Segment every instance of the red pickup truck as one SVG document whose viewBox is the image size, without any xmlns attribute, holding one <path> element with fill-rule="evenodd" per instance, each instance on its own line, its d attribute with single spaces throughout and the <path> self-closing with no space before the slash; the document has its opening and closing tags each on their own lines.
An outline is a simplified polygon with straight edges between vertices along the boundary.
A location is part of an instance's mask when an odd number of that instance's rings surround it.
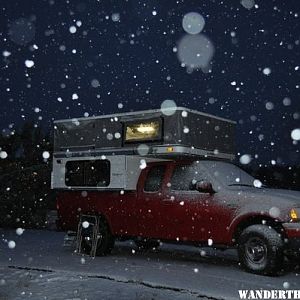
<svg viewBox="0 0 300 300">
<path fill-rule="evenodd" d="M 267 188 L 248 174 L 233 164 L 216 160 L 177 160 L 148 163 L 139 176 L 136 190 L 130 191 L 119 191 L 67 190 L 59 192 L 57 197 L 58 223 L 63 230 L 77 230 L 79 216 L 83 214 L 99 217 L 100 224 L 97 248 L 97 255 L 107 255 L 112 249 L 116 238 L 127 239 L 134 239 L 137 245 L 142 248 L 158 247 L 160 242 L 170 242 L 192 244 L 196 246 L 210 246 L 218 248 L 224 248 L 233 247 L 237 248 L 241 265 L 251 272 L 259 274 L 274 274 L 279 270 L 287 250 L 300 254 L 300 192 Z M 87 250 L 91 247 L 89 238 L 85 237 L 82 243 Z"/>
</svg>

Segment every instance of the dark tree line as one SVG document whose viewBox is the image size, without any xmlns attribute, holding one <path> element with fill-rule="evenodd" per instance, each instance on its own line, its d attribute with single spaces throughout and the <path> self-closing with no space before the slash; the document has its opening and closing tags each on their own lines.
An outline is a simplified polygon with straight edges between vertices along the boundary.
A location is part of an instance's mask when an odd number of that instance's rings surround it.
<svg viewBox="0 0 300 300">
<path fill-rule="evenodd" d="M 40 127 L 31 122 L 25 122 L 22 127 L 7 134 L 0 134 L 0 151 L 5 151 L 8 156 L 4 159 L 0 159 L 0 226 L 9 226 L 26 228 L 31 227 L 45 227 L 47 210 L 55 207 L 53 194 L 50 188 L 52 143 L 50 132 L 46 132 Z M 43 152 L 50 152 L 49 160 L 43 159 Z"/>
<path fill-rule="evenodd" d="M 270 187 L 277 188 L 287 189 L 300 190 L 300 166 L 283 166 L 277 165 L 279 166 L 264 166 L 259 168 L 249 169 L 249 173 L 251 173 L 254 177 L 259 179 L 266 185 Z"/>
<path fill-rule="evenodd" d="M 12 163 L 18 162 L 25 166 L 30 166 L 38 164 L 43 162 L 42 152 L 47 151 L 52 152 L 52 144 L 50 136 L 51 132 L 43 132 L 42 128 L 38 126 L 31 122 L 25 122 L 22 127 L 16 130 L 9 133 L 3 134 L 0 135 L 0 149 L 7 152 L 8 157 L 0 162 L 0 171 L 2 174 L 2 169 L 8 166 Z"/>
</svg>

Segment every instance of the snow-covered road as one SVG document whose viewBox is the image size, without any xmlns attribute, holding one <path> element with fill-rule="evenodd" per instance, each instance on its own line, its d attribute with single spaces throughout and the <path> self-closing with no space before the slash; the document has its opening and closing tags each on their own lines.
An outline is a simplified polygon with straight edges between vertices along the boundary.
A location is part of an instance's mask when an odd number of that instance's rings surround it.
<svg viewBox="0 0 300 300">
<path fill-rule="evenodd" d="M 238 299 L 238 289 L 282 289 L 287 286 L 291 289 L 300 289 L 300 271 L 288 265 L 283 275 L 279 277 L 271 277 L 259 276 L 247 273 L 238 267 L 235 251 L 215 251 L 211 249 L 198 249 L 193 247 L 164 244 L 158 251 L 144 252 L 138 251 L 134 244 L 129 242 L 118 242 L 111 256 L 94 258 L 73 254 L 71 247 L 62 247 L 64 233 L 51 231 L 26 230 L 20 237 L 12 230 L 0 230 L 0 300 L 9 299 L 142 299 L 197 299 L 201 298 L 226 299 Z M 14 240 L 16 247 L 10 250 L 7 241 Z"/>
</svg>

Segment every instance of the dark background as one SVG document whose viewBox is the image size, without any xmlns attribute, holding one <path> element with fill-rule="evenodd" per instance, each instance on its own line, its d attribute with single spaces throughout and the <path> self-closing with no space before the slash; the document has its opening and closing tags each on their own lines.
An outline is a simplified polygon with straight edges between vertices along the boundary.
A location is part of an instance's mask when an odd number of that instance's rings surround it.
<svg viewBox="0 0 300 300">
<path fill-rule="evenodd" d="M 172 99 L 179 105 L 237 121 L 237 153 L 251 155 L 252 161 L 247 167 L 252 173 L 273 186 L 299 189 L 299 143 L 291 139 L 291 130 L 300 127 L 300 4 L 299 0 L 255 0 L 256 6 L 249 10 L 242 6 L 239 0 L 225 1 L 168 1 L 148 0 L 142 1 L 130 0 L 126 1 L 92 0 L 87 1 L 39 0 L 1 0 L 0 13 L 0 131 L 0 148 L 8 153 L 8 158 L 0 159 L 1 201 L 22 196 L 27 204 L 32 190 L 41 192 L 40 196 L 36 195 L 32 202 L 44 208 L 53 200 L 46 200 L 49 195 L 49 162 L 41 157 L 44 150 L 51 152 L 52 146 L 51 128 L 53 119 L 68 118 L 158 108 L 165 99 Z M 182 17 L 189 12 L 199 12 L 206 21 L 203 33 L 212 40 L 215 50 L 210 74 L 195 69 L 191 74 L 182 67 L 173 49 L 185 33 L 182 27 Z M 25 60 L 35 61 L 31 69 L 25 66 Z M 112 15 L 117 13 L 121 17 L 117 23 L 112 20 Z M 69 28 L 73 25 L 77 27 L 77 32 L 71 35 Z M 263 74 L 263 68 L 271 68 L 269 76 Z M 79 99 L 72 99 L 72 94 L 77 94 Z M 76 24 L 77 20 L 82 22 L 80 28 Z M 37 165 L 42 168 L 32 171 Z M 11 187 L 17 181 L 19 186 Z M 92 86 L 97 80 L 97 87 Z M 13 212 L 13 208 L 6 209 Z"/>
<path fill-rule="evenodd" d="M 53 119 L 83 116 L 85 112 L 95 115 L 134 110 L 158 108 L 165 99 L 172 99 L 179 105 L 210 113 L 235 120 L 239 123 L 237 130 L 237 151 L 253 155 L 258 154 L 257 162 L 269 164 L 271 160 L 286 164 L 298 164 L 299 145 L 293 145 L 290 133 L 300 125 L 300 69 L 294 70 L 300 63 L 300 4 L 299 0 L 274 1 L 270 0 L 254 1 L 259 7 L 248 10 L 241 5 L 239 0 L 227 1 L 160 1 L 156 0 L 140 1 L 135 0 L 121 1 L 94 1 L 32 0 L 20 1 L 2 0 L 0 16 L 0 49 L 12 53 L 9 57 L 2 57 L 0 76 L 1 83 L 0 92 L 1 109 L 0 128 L 5 131 L 16 129 L 23 121 L 31 120 L 47 129 L 51 127 Z M 201 13 L 207 22 L 203 31 L 212 41 L 216 49 L 211 72 L 206 74 L 199 70 L 189 74 L 181 67 L 173 48 L 184 34 L 181 22 L 184 14 L 193 11 Z M 30 30 L 22 44 L 17 44 L 12 34 L 13 26 L 21 17 L 30 23 Z M 71 35 L 69 29 L 77 20 L 82 22 L 76 33 Z M 110 17 L 115 13 L 120 14 L 120 22 L 113 22 Z M 36 64 L 31 68 L 26 68 L 24 61 L 30 59 Z M 94 89 L 90 83 L 96 78 L 101 86 Z M 272 70 L 268 77 L 261 71 L 268 66 Z M 284 97 L 290 98 L 291 105 L 283 106 Z M 266 102 L 273 102 L 273 110 L 266 110 Z M 211 97 L 217 100 L 214 104 L 208 104 Z M 75 92 L 80 99 L 71 100 Z M 35 113 L 34 108 L 39 108 L 41 112 Z M 123 103 L 123 109 L 118 108 L 119 103 Z M 34 44 L 38 46 L 37 50 L 32 49 Z M 59 49 L 65 45 L 65 52 Z M 236 80 L 236 87 L 230 84 Z M 154 17 L 152 11 L 158 12 Z M 61 96 L 62 102 L 56 100 Z M 71 53 L 76 48 L 76 54 Z"/>
</svg>

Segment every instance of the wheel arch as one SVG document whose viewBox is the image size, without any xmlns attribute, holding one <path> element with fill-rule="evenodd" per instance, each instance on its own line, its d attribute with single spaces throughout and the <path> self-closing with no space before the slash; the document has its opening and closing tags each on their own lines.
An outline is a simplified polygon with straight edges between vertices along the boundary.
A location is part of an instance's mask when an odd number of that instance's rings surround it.
<svg viewBox="0 0 300 300">
<path fill-rule="evenodd" d="M 280 221 L 271 217 L 268 215 L 257 214 L 253 215 L 254 214 L 248 214 L 250 215 L 241 216 L 235 220 L 233 222 L 230 227 L 230 232 L 231 240 L 233 244 L 237 244 L 238 239 L 243 230 L 248 227 L 252 225 L 261 224 L 265 225 L 270 226 L 275 229 L 278 233 L 283 235 L 284 238 L 284 229 Z"/>
</svg>

